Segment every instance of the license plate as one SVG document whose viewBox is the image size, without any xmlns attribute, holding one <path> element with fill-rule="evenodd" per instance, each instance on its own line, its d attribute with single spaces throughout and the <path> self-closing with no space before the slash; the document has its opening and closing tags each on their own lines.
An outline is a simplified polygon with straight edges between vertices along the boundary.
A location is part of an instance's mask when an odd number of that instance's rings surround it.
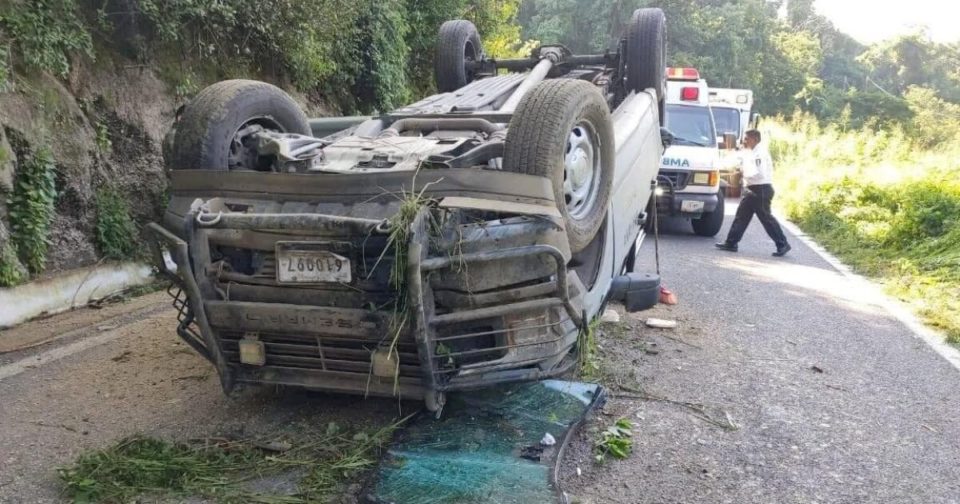
<svg viewBox="0 0 960 504">
<path fill-rule="evenodd" d="M 276 265 L 277 281 L 281 283 L 346 283 L 352 281 L 351 264 L 348 258 L 328 250 L 322 250 L 322 248 L 330 248 L 328 244 L 297 242 L 278 242 L 276 248 Z"/>
<path fill-rule="evenodd" d="M 681 211 L 687 213 L 693 213 L 702 212 L 704 207 L 704 202 L 700 201 L 690 200 L 684 200 L 681 204 Z"/>
</svg>

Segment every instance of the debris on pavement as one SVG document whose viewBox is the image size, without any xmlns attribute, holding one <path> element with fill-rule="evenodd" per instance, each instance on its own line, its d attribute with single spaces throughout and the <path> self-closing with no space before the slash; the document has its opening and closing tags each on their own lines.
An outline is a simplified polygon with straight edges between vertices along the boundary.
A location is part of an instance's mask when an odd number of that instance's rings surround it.
<svg viewBox="0 0 960 504">
<path fill-rule="evenodd" d="M 616 311 L 608 307 L 603 313 L 600 319 L 601 323 L 618 323 L 621 321 L 620 314 Z"/>
<path fill-rule="evenodd" d="M 661 286 L 660 288 L 660 292 L 659 303 L 669 305 L 674 305 L 678 304 L 678 299 L 677 295 L 665 287 Z"/>
<path fill-rule="evenodd" d="M 647 326 L 652 328 L 669 329 L 673 329 L 677 327 L 677 322 L 674 320 L 670 320 L 654 318 L 649 318 L 644 322 Z"/>
</svg>

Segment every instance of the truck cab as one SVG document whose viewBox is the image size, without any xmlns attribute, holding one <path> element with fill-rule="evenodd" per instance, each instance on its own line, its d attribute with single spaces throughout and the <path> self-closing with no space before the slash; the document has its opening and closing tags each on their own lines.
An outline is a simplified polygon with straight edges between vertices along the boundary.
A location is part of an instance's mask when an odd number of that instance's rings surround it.
<svg viewBox="0 0 960 504">
<path fill-rule="evenodd" d="M 717 128 L 709 101 L 709 88 L 706 81 L 700 77 L 698 71 L 692 68 L 668 68 L 664 126 L 672 136 L 671 142 L 664 152 L 659 172 L 656 203 L 658 215 L 677 216 L 690 219 L 694 232 L 701 236 L 715 236 L 722 226 L 724 210 L 724 199 L 720 187 L 720 152 L 717 145 Z"/>
</svg>

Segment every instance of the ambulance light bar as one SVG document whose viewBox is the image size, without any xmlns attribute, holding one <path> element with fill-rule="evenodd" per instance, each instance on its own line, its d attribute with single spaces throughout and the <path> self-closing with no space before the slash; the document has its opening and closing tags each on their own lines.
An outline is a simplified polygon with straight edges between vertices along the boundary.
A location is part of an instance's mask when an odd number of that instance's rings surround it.
<svg viewBox="0 0 960 504">
<path fill-rule="evenodd" d="M 671 68 L 673 67 L 667 69 L 667 78 L 671 80 L 690 80 L 695 81 L 701 79 L 698 70 L 694 68 Z"/>
</svg>

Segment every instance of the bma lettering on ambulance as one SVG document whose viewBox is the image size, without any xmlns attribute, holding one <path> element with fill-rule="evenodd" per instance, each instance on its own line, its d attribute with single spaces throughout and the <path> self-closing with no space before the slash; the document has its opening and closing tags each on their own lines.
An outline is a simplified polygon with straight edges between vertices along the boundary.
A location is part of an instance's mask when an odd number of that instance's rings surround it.
<svg viewBox="0 0 960 504">
<path fill-rule="evenodd" d="M 667 90 L 665 112 L 665 127 L 673 137 L 663 156 L 659 172 L 656 204 L 659 215 L 678 216 L 690 219 L 694 233 L 701 236 L 715 236 L 722 227 L 724 212 L 724 198 L 720 186 L 719 164 L 720 154 L 717 143 L 717 129 L 709 101 L 709 89 L 706 81 L 700 77 L 699 72 L 692 68 L 667 68 Z"/>
</svg>

